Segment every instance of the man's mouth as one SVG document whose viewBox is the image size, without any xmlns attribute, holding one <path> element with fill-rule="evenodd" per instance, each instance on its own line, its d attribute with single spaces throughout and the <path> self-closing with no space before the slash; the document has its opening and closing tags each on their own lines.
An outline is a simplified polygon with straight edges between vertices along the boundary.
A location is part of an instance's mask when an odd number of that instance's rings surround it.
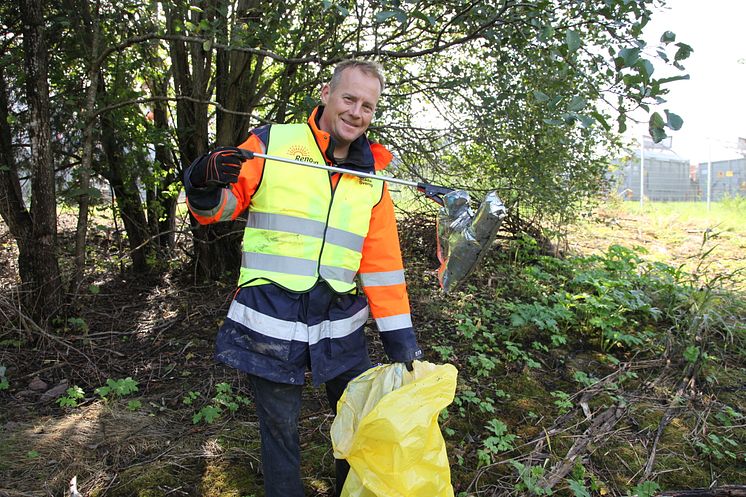
<svg viewBox="0 0 746 497">
<path fill-rule="evenodd" d="M 354 124 L 344 119 L 341 119 L 342 122 L 348 127 L 352 128 L 356 128 L 358 127 L 357 124 Z"/>
</svg>

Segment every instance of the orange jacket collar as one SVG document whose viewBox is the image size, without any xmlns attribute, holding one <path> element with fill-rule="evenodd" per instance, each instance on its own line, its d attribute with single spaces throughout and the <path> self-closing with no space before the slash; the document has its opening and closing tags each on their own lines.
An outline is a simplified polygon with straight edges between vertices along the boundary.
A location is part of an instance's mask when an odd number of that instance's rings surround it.
<svg viewBox="0 0 746 497">
<path fill-rule="evenodd" d="M 330 159 L 333 155 L 333 139 L 330 134 L 318 128 L 318 121 L 323 111 L 323 106 L 317 106 L 312 112 L 308 119 L 308 124 L 312 131 L 316 141 L 327 163 L 335 164 L 334 160 Z M 373 168 L 376 170 L 383 170 L 389 165 L 394 156 L 382 145 L 378 143 L 369 141 L 366 135 L 363 135 L 350 146 L 353 147 L 368 147 L 373 159 Z M 367 155 L 364 150 L 361 150 L 363 156 Z M 365 167 L 365 163 L 360 165 Z"/>
</svg>

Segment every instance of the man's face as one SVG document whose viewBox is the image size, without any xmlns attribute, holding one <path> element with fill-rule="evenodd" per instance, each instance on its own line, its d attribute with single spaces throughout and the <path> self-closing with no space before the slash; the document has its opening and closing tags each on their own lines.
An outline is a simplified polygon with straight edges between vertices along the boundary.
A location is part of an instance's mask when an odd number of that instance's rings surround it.
<svg viewBox="0 0 746 497">
<path fill-rule="evenodd" d="M 377 77 L 366 74 L 362 70 L 353 67 L 343 71 L 338 85 L 332 90 L 328 84 L 321 89 L 321 100 L 325 107 L 319 123 L 320 129 L 331 134 L 336 142 L 338 148 L 347 149 L 351 143 L 363 134 L 369 126 L 374 115 L 377 102 L 380 96 L 380 84 Z"/>
</svg>

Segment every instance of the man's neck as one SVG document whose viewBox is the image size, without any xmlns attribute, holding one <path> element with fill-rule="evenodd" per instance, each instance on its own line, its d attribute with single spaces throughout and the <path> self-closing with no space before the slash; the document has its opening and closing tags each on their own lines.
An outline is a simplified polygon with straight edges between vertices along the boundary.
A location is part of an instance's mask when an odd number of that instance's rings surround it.
<svg viewBox="0 0 746 497">
<path fill-rule="evenodd" d="M 349 146 L 343 148 L 341 147 L 336 147 L 333 153 L 335 159 L 339 161 L 339 160 L 343 160 L 346 159 L 349 153 Z"/>
</svg>

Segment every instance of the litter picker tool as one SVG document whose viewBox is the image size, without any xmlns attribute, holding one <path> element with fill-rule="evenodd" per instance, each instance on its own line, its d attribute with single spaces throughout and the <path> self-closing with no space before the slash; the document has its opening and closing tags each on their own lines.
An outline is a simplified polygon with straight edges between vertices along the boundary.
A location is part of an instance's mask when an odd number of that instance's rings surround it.
<svg viewBox="0 0 746 497">
<path fill-rule="evenodd" d="M 314 163 L 301 161 L 287 158 L 257 153 L 244 149 L 240 149 L 244 158 L 251 159 L 255 157 L 308 167 L 326 170 L 328 171 L 353 175 L 359 177 L 368 178 L 412 187 L 425 194 L 426 197 L 431 199 L 443 207 L 444 203 L 442 196 L 454 191 L 454 189 L 420 182 L 409 181 L 401 179 L 342 168 Z"/>
<path fill-rule="evenodd" d="M 437 220 L 437 256 L 441 263 L 438 273 L 439 281 L 444 292 L 453 291 L 475 268 L 491 245 L 503 220 L 507 215 L 507 210 L 495 192 L 489 192 L 475 213 L 470 207 L 470 197 L 466 191 L 420 182 L 416 182 L 321 164 L 307 162 L 240 149 L 243 156 L 247 159 L 258 158 L 319 169 L 413 187 L 440 205 Z"/>
</svg>

